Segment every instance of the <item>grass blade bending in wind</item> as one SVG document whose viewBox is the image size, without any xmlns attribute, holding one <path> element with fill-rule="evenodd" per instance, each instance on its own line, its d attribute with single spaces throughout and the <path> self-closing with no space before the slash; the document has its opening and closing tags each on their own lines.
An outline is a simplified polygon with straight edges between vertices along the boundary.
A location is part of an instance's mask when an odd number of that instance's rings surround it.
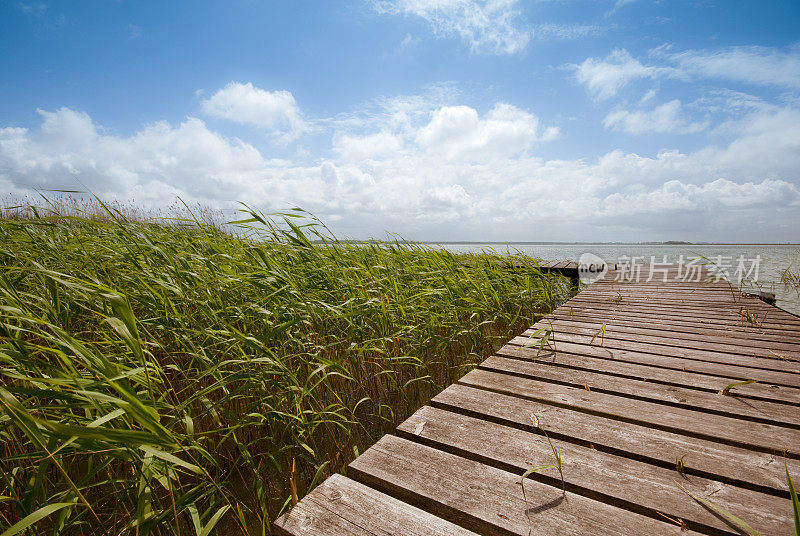
<svg viewBox="0 0 800 536">
<path fill-rule="evenodd" d="M 800 536 L 800 501 L 788 468 L 788 464 L 785 464 L 787 482 L 790 492 L 790 496 L 792 503 L 796 536 Z"/>
</svg>

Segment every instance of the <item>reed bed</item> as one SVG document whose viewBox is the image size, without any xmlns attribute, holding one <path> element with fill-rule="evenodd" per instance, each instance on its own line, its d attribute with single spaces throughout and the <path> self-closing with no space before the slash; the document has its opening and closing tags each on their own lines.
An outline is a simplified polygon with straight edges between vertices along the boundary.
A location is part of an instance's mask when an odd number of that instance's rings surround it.
<svg viewBox="0 0 800 536">
<path fill-rule="evenodd" d="M 800 268 L 797 266 L 800 261 L 800 250 L 794 260 L 784 269 L 780 273 L 781 282 L 787 287 L 792 288 L 797 291 L 800 296 Z"/>
<path fill-rule="evenodd" d="M 399 241 L 355 244 L 337 241 L 320 222 L 301 212 L 268 217 L 252 211 L 227 228 L 202 220 L 140 221 L 112 208 L 92 214 L 66 214 L 50 209 L 18 208 L 14 216 L 0 221 L 0 533 L 141 535 L 270 534 L 270 522 L 293 501 L 348 462 L 507 339 L 570 297 L 569 281 L 515 265 L 516 255 L 459 255 Z"/>
</svg>

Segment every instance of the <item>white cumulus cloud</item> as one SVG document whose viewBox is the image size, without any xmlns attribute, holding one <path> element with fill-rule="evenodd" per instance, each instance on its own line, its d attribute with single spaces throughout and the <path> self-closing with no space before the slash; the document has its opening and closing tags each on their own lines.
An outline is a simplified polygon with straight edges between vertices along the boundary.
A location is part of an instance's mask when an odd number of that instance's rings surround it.
<svg viewBox="0 0 800 536">
<path fill-rule="evenodd" d="M 403 149 L 403 141 L 401 137 L 385 131 L 379 133 L 367 135 L 341 134 L 334 137 L 333 144 L 334 150 L 340 155 L 343 160 L 350 161 L 361 161 L 369 159 L 375 159 L 384 158 L 396 155 Z"/>
<path fill-rule="evenodd" d="M 253 181 L 255 170 L 260 170 L 269 164 L 254 147 L 237 139 L 227 139 L 209 130 L 201 120 L 189 117 L 177 127 L 161 122 L 148 125 L 134 135 L 126 138 L 102 134 L 87 114 L 62 107 L 55 112 L 39 111 L 44 121 L 38 131 L 15 128 L 0 128 L 0 176 L 15 183 L 20 189 L 79 189 L 83 186 L 101 195 L 117 198 L 135 198 L 145 204 L 161 202 L 165 193 L 171 198 L 181 192 L 191 199 L 206 200 L 227 197 L 232 186 L 241 191 L 257 185 Z"/>
<path fill-rule="evenodd" d="M 0 127 L 0 189 L 22 195 L 37 189 L 88 189 L 108 199 L 135 199 L 138 205 L 156 207 L 173 202 L 176 196 L 216 208 L 235 207 L 238 200 L 267 211 L 299 206 L 315 213 L 345 237 L 383 236 L 385 229 L 402 233 L 406 238 L 524 240 L 625 240 L 668 239 L 678 235 L 695 239 L 737 241 L 796 240 L 796 224 L 800 219 L 800 109 L 790 107 L 754 108 L 731 124 L 732 140 L 689 152 L 668 149 L 648 156 L 615 149 L 592 161 L 547 159 L 538 154 L 553 131 L 543 127 L 534 113 L 502 102 L 485 112 L 454 103 L 432 106 L 423 99 L 397 98 L 355 121 L 332 122 L 330 158 L 272 159 L 242 139 L 223 136 L 198 119 L 189 117 L 177 125 L 162 122 L 146 125 L 131 136 L 114 136 L 84 113 L 67 108 L 40 112 L 41 122 L 36 128 Z"/>
<path fill-rule="evenodd" d="M 231 82 L 208 98 L 202 101 L 202 109 L 204 113 L 212 117 L 221 118 L 243 124 L 248 124 L 263 128 L 285 140 L 291 140 L 303 133 L 307 128 L 294 97 L 289 91 L 282 90 L 276 91 L 269 91 L 256 87 L 251 83 Z"/>
<path fill-rule="evenodd" d="M 504 103 L 499 103 L 482 118 L 475 109 L 465 106 L 445 106 L 436 111 L 428 124 L 421 128 L 416 135 L 416 142 L 427 151 L 451 159 L 506 158 L 523 152 L 530 148 L 533 143 L 541 139 L 552 139 L 558 135 L 558 131 L 554 126 L 540 133 L 538 118 L 534 114 Z"/>
</svg>

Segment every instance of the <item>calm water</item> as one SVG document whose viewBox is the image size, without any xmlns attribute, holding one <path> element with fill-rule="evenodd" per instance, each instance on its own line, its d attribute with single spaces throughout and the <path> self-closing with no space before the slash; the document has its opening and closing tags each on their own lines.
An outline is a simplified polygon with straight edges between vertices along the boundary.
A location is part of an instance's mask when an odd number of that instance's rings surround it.
<svg viewBox="0 0 800 536">
<path fill-rule="evenodd" d="M 780 281 L 780 273 L 791 265 L 794 271 L 800 270 L 800 246 L 796 245 L 676 245 L 582 244 L 555 245 L 547 244 L 451 244 L 434 245 L 455 252 L 477 252 L 489 250 L 499 253 L 504 253 L 509 250 L 546 260 L 568 260 L 577 261 L 583 253 L 593 253 L 608 262 L 618 262 L 637 257 L 649 263 L 654 256 L 656 263 L 666 262 L 677 263 L 682 255 L 685 261 L 693 258 L 702 257 L 730 266 L 729 271 L 732 281 L 738 279 L 735 272 L 739 263 L 739 258 L 743 258 L 745 271 L 752 271 L 749 279 L 755 279 L 760 289 L 776 293 L 778 307 L 800 315 L 800 289 L 785 286 Z"/>
</svg>

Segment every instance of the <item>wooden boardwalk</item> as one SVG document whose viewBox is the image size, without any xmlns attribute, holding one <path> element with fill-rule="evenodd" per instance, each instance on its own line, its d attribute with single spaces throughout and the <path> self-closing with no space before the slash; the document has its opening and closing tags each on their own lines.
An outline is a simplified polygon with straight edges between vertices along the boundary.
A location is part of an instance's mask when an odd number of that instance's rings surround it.
<svg viewBox="0 0 800 536">
<path fill-rule="evenodd" d="M 784 465 L 800 482 L 800 318 L 743 294 L 723 281 L 708 283 L 683 281 L 672 267 L 649 282 L 646 273 L 637 280 L 615 281 L 621 273 L 611 272 L 499 350 L 399 426 L 396 435 L 385 436 L 347 467 L 347 476 L 333 475 L 275 523 L 279 534 L 304 535 L 584 535 L 744 534 L 736 525 L 714 510 L 706 500 L 745 521 L 762 536 L 795 534 Z M 529 467 L 556 465 L 555 449 L 560 452 L 564 483 L 557 468 L 546 467 L 520 480 Z M 757 382 L 735 386 L 723 395 L 726 385 L 749 380 Z"/>
</svg>

